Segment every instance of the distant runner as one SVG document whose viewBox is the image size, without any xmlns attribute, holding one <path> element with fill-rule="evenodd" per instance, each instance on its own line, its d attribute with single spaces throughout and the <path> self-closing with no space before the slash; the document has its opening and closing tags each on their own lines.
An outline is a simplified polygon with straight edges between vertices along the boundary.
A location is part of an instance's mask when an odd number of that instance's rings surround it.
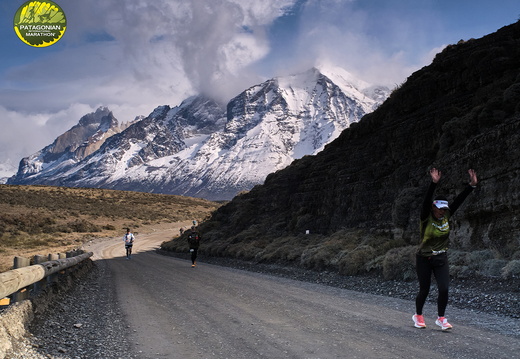
<svg viewBox="0 0 520 359">
<path fill-rule="evenodd" d="M 124 235 L 123 240 L 125 244 L 126 254 L 126 258 L 129 259 L 131 258 L 132 249 L 133 243 L 135 238 L 133 232 L 132 234 L 130 228 L 127 228 L 127 233 Z"/>
<path fill-rule="evenodd" d="M 188 242 L 191 254 L 192 267 L 195 267 L 196 265 L 197 254 L 200 243 L 201 236 L 200 235 L 198 231 L 196 226 L 191 226 L 191 231 L 188 237 Z"/>
<path fill-rule="evenodd" d="M 446 197 L 438 196 L 432 201 L 433 195 L 441 176 L 441 172 L 435 168 L 431 168 L 430 175 L 432 180 L 427 191 L 423 204 L 420 217 L 420 244 L 416 256 L 416 268 L 419 284 L 419 291 L 416 298 L 416 314 L 412 317 L 415 327 L 420 328 L 426 327 L 423 315 L 423 307 L 429 293 L 432 273 L 435 277 L 439 293 L 437 302 L 438 312 L 438 317 L 435 322 L 444 331 L 452 328 L 445 317 L 445 312 L 448 301 L 449 279 L 449 270 L 447 254 L 449 239 L 450 226 L 449 221 L 451 217 L 476 186 L 478 182 L 476 173 L 473 169 L 468 170 L 470 181 L 465 190 L 456 197 L 450 205 Z"/>
</svg>

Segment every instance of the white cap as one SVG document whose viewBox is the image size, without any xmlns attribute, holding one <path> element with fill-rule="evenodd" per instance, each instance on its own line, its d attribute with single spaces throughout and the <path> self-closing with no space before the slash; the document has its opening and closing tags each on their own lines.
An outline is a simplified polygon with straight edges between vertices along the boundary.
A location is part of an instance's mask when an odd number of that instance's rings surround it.
<svg viewBox="0 0 520 359">
<path fill-rule="evenodd" d="M 437 208 L 442 209 L 449 209 L 448 202 L 449 201 L 441 200 L 436 200 L 432 202 Z"/>
</svg>

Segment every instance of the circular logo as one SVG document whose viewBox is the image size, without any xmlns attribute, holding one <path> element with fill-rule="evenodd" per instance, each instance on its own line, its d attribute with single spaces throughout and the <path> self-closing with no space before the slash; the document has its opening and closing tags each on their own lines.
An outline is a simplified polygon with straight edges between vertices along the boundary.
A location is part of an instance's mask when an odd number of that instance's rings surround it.
<svg viewBox="0 0 520 359">
<path fill-rule="evenodd" d="M 52 45 L 59 41 L 65 32 L 67 24 L 65 14 L 59 5 L 51 1 L 26 1 L 17 11 L 14 18 L 14 30 L 19 38 L 25 43 L 34 47 L 44 47 Z"/>
</svg>

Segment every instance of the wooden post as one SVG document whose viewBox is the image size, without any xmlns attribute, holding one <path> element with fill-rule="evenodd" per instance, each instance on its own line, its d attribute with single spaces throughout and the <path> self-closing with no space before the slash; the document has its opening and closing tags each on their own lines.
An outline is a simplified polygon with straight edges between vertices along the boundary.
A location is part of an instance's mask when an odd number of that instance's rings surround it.
<svg viewBox="0 0 520 359">
<path fill-rule="evenodd" d="M 57 281 L 57 278 L 58 274 L 53 274 L 47 277 L 47 284 Z M 58 254 L 49 254 L 48 257 L 48 261 L 52 261 L 60 259 Z"/>
<path fill-rule="evenodd" d="M 49 254 L 48 256 L 48 260 L 50 261 L 60 259 L 59 256 L 59 254 Z"/>
<path fill-rule="evenodd" d="M 14 303 L 23 301 L 24 300 L 29 298 L 29 290 L 26 289 L 28 288 L 24 288 L 14 293 L 13 292 L 12 298 Z M 13 269 L 16 269 L 25 267 L 30 266 L 30 259 L 22 257 L 15 257 L 14 260 L 14 264 Z"/>
<path fill-rule="evenodd" d="M 28 266 L 30 265 L 30 261 L 28 258 L 20 257 L 15 257 L 14 260 L 14 264 L 13 269 L 16 269 Z"/>
<path fill-rule="evenodd" d="M 92 251 L 72 258 L 55 260 L 33 265 L 26 267 L 15 269 L 5 272 L 0 273 L 0 298 L 9 296 L 19 290 L 27 287 L 34 283 L 44 280 L 48 276 L 61 271 L 65 269 L 76 265 L 92 256 Z"/>
<path fill-rule="evenodd" d="M 36 282 L 42 280 L 45 276 L 45 268 L 40 265 L 32 265 L 30 266 L 11 270 L 6 272 L 0 273 L 0 297 L 8 296 L 9 295 L 27 287 Z"/>
<path fill-rule="evenodd" d="M 45 278 L 35 283 L 34 282 L 33 289 L 34 293 L 38 293 L 46 287 L 47 279 Z M 43 263 L 47 261 L 48 256 L 39 255 L 35 255 L 33 258 L 33 264 L 39 264 Z"/>
<path fill-rule="evenodd" d="M 33 264 L 40 264 L 46 262 L 48 257 L 41 255 L 35 255 L 33 258 Z"/>
<path fill-rule="evenodd" d="M 68 258 L 66 253 L 58 253 L 59 259 L 64 259 Z M 61 273 L 59 274 L 64 275 L 67 273 L 68 269 L 63 269 L 63 270 L 59 272 Z"/>
</svg>

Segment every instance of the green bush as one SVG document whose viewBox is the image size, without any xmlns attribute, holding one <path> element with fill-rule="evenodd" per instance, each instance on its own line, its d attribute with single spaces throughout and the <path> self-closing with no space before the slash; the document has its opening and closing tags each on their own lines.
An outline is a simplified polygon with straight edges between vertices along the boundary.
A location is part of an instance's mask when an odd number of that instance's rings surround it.
<svg viewBox="0 0 520 359">
<path fill-rule="evenodd" d="M 408 247 L 394 248 L 387 252 L 383 260 L 383 277 L 387 280 L 411 280 L 416 278 L 415 263 L 415 258 L 417 247 L 415 246 L 406 246 Z"/>
<path fill-rule="evenodd" d="M 382 274 L 383 270 L 383 264 L 386 254 L 382 255 L 379 255 L 365 264 L 365 268 L 364 268 L 367 273 L 369 272 L 373 272 L 377 273 Z"/>
<path fill-rule="evenodd" d="M 70 229 L 74 232 L 84 233 L 91 232 L 100 232 L 101 230 L 98 226 L 86 220 L 82 219 L 79 219 L 74 221 L 67 224 Z"/>
<path fill-rule="evenodd" d="M 518 278 L 520 278 L 520 260 L 513 260 L 508 263 L 508 264 L 504 266 L 501 272 L 501 276 L 505 279 Z"/>
<path fill-rule="evenodd" d="M 508 261 L 507 260 L 497 259 L 489 259 L 482 263 L 482 264 L 479 269 L 478 273 L 484 276 L 491 277 L 500 277 L 503 269 L 508 263 Z"/>
<path fill-rule="evenodd" d="M 295 246 L 289 243 L 285 244 L 282 244 L 275 249 L 269 248 L 270 250 L 263 254 L 260 259 L 267 262 L 292 262 L 296 261 L 300 259 L 303 251 L 303 247 Z"/>
<path fill-rule="evenodd" d="M 453 249 L 450 249 L 447 253 L 450 266 L 463 266 L 467 265 L 467 260 L 468 254 L 467 252 Z"/>
<path fill-rule="evenodd" d="M 338 264 L 339 269 L 339 273 L 343 275 L 355 275 L 367 271 L 366 264 L 372 260 L 376 257 L 376 251 L 373 247 L 366 245 L 362 245 L 351 251 L 347 251 L 341 258 Z"/>
<path fill-rule="evenodd" d="M 471 276 L 473 276 L 475 272 L 472 270 L 466 265 L 450 265 L 450 274 L 453 278 L 466 279 L 471 278 Z"/>
<path fill-rule="evenodd" d="M 351 240 L 349 237 L 331 237 L 325 241 L 319 241 L 323 238 L 321 236 L 305 235 L 305 238 L 311 242 L 302 250 L 299 264 L 305 268 L 316 270 L 323 270 L 336 267 L 337 268 L 339 257 L 343 251 L 349 248 Z"/>
<path fill-rule="evenodd" d="M 262 251 L 262 247 L 254 245 L 257 243 L 242 243 L 238 242 L 232 244 L 227 247 L 227 252 L 231 257 L 246 260 L 250 260 L 254 259 L 257 254 Z"/>
<path fill-rule="evenodd" d="M 255 260 L 261 262 L 284 262 L 284 263 L 296 261 L 300 259 L 302 253 L 304 248 L 298 237 L 285 237 L 281 238 L 271 239 L 269 243 L 259 252 L 254 256 Z"/>
<path fill-rule="evenodd" d="M 322 245 L 313 245 L 315 246 L 308 247 L 303 250 L 300 259 L 300 265 L 306 268 L 310 269 L 321 270 L 325 269 L 330 261 L 330 256 L 333 254 L 329 251 L 325 251 Z"/>
<path fill-rule="evenodd" d="M 495 258 L 495 256 L 492 250 L 486 249 L 485 250 L 475 251 L 467 253 L 466 260 L 466 262 L 470 269 L 477 270 L 478 270 L 482 267 L 483 263 L 487 261 Z"/>
<path fill-rule="evenodd" d="M 210 256 L 220 257 L 224 257 L 226 254 L 227 242 L 225 242 L 221 240 L 212 240 L 214 241 L 203 243 L 201 246 L 201 252 Z M 187 244 L 186 247 L 187 249 Z"/>
</svg>

